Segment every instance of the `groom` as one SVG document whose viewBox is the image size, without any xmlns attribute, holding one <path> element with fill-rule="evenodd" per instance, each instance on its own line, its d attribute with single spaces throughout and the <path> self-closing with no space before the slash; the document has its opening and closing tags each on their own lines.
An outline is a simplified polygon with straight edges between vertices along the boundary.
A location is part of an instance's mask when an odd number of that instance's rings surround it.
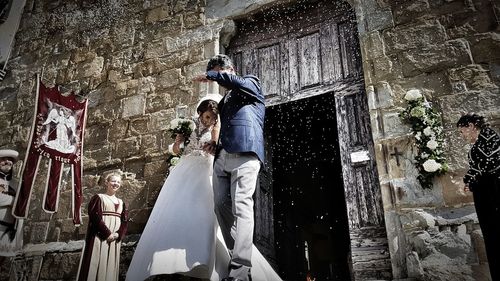
<svg viewBox="0 0 500 281">
<path fill-rule="evenodd" d="M 197 76 L 194 80 L 202 82 L 214 81 L 227 90 L 226 94 L 219 104 L 220 120 L 220 133 L 216 151 L 213 180 L 215 211 L 226 244 L 231 253 L 231 258 L 229 266 L 229 276 L 222 281 L 246 281 L 251 280 L 250 275 L 254 225 L 253 202 L 252 197 L 256 188 L 259 170 L 264 160 L 263 131 L 265 110 L 264 98 L 258 78 L 251 75 L 237 76 L 231 59 L 225 55 L 217 55 L 208 61 L 207 73 Z"/>
</svg>

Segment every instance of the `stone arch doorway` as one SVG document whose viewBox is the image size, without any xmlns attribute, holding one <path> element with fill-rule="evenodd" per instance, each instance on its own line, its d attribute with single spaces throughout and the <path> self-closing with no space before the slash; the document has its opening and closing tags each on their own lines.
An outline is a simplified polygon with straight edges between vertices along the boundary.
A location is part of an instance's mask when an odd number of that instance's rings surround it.
<svg viewBox="0 0 500 281">
<path fill-rule="evenodd" d="M 391 279 L 391 266 L 381 200 L 381 195 L 376 167 L 361 61 L 355 14 L 350 5 L 343 1 L 300 1 L 294 5 L 278 6 L 237 21 L 237 33 L 225 51 L 233 58 L 238 72 L 242 74 L 255 74 L 260 77 L 266 97 L 268 117 L 266 121 L 267 153 L 266 170 L 262 173 L 260 187 L 256 192 L 256 218 L 255 241 L 258 247 L 288 280 L 300 280 L 304 271 L 312 268 L 310 256 L 306 258 L 305 244 L 297 243 L 297 239 L 286 242 L 284 236 L 280 236 L 280 212 L 287 211 L 279 202 L 287 199 L 282 189 L 288 181 L 299 174 L 301 179 L 294 179 L 293 183 L 302 182 L 313 183 L 312 174 L 300 173 L 301 169 L 297 168 L 287 177 L 278 161 L 286 147 L 285 139 L 276 139 L 280 128 L 272 125 L 281 118 L 279 107 L 291 110 L 294 104 L 330 104 L 336 118 L 329 125 L 326 111 L 303 105 L 306 109 L 298 117 L 306 119 L 312 116 L 318 120 L 317 125 L 327 128 L 335 127 L 335 137 L 310 141 L 329 147 L 338 152 L 338 157 L 332 160 L 330 167 L 317 160 L 314 168 L 320 176 L 338 175 L 311 185 L 315 187 L 340 188 L 327 193 L 322 197 L 311 192 L 293 200 L 303 200 L 308 197 L 312 197 L 307 203 L 323 201 L 344 208 L 345 216 L 337 213 L 335 219 L 342 224 L 337 238 L 343 243 L 352 280 Z M 303 267 L 293 267 L 297 260 L 283 263 L 284 254 L 279 247 L 299 247 L 305 257 L 300 256 Z M 285 217 L 298 226 L 300 220 L 315 214 L 311 212 L 301 217 Z M 337 274 L 342 277 L 345 273 L 322 273 L 326 280 L 335 280 Z M 300 223 L 305 232 L 311 230 L 306 224 Z M 330 206 L 321 210 L 331 212 L 336 210 Z M 288 120 L 287 126 L 295 126 L 294 120 Z M 292 266 L 293 270 L 285 272 L 283 267 Z M 333 266 L 342 268 L 342 261 Z M 330 260 L 340 259 L 329 254 Z M 342 242 L 343 232 L 347 238 Z M 280 142 L 273 147 L 274 140 Z M 320 240 L 308 241 L 313 244 Z M 284 157 L 290 162 L 294 159 Z"/>
</svg>

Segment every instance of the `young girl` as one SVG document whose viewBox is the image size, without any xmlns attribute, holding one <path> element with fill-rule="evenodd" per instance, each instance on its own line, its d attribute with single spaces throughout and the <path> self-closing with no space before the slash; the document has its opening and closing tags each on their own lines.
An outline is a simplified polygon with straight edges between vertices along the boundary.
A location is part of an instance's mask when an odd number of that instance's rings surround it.
<svg viewBox="0 0 500 281">
<path fill-rule="evenodd" d="M 222 235 L 217 230 L 218 226 L 214 211 L 214 201 L 211 180 L 213 168 L 213 145 L 218 137 L 217 117 L 218 113 L 217 103 L 221 100 L 221 95 L 211 94 L 200 100 L 197 109 L 199 117 L 194 120 L 197 127 L 189 137 L 189 143 L 184 149 L 181 159 L 176 166 L 172 169 L 163 186 L 138 244 L 128 270 L 126 280 L 131 281 L 137 281 L 144 280 L 151 276 L 166 274 L 180 274 L 186 276 L 217 281 L 228 274 L 229 254 L 223 242 Z M 252 262 L 256 264 L 254 281 L 275 280 L 281 280 L 254 246 Z M 184 141 L 184 136 L 177 136 L 174 144 L 170 147 L 171 153 L 178 154 Z"/>
<path fill-rule="evenodd" d="M 117 174 L 111 174 L 106 177 L 106 194 L 95 194 L 91 199 L 88 206 L 89 223 L 86 238 L 85 244 L 78 274 L 77 280 L 81 281 L 85 280 L 108 281 L 117 281 L 119 274 L 120 250 L 122 240 L 126 232 L 127 227 L 128 215 L 126 207 L 122 200 L 116 197 L 116 192 L 121 188 L 121 176 Z"/>
</svg>

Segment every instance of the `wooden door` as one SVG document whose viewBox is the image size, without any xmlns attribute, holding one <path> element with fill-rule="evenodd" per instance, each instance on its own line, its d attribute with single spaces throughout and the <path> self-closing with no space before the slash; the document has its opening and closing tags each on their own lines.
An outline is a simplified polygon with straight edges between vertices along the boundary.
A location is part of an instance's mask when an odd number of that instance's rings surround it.
<svg viewBox="0 0 500 281">
<path fill-rule="evenodd" d="M 336 104 L 337 123 L 344 187 L 351 240 L 352 273 L 355 280 L 391 278 L 391 271 L 380 189 L 376 167 L 362 68 L 357 27 L 354 11 L 345 1 L 302 1 L 294 6 L 276 7 L 238 23 L 238 33 L 232 40 L 227 52 L 233 58 L 237 71 L 241 74 L 253 74 L 258 76 L 261 80 L 266 98 L 266 107 L 318 95 L 334 95 Z M 268 211 L 265 216 L 256 216 L 256 244 L 262 239 L 272 241 L 264 236 L 272 234 L 267 229 L 271 225 L 266 221 L 273 218 Z M 259 207 L 272 207 L 272 199 L 268 193 L 258 192 L 256 199 L 257 204 L 267 202 Z M 268 182 L 265 191 L 272 185 L 272 181 Z"/>
</svg>

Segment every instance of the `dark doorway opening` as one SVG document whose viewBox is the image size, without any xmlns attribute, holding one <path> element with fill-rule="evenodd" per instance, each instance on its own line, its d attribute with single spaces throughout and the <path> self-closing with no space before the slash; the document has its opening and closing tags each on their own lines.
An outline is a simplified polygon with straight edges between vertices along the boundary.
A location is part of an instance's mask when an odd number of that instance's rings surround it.
<svg viewBox="0 0 500 281">
<path fill-rule="evenodd" d="M 349 266 L 350 262 L 350 243 L 338 140 L 334 93 L 329 93 L 318 96 L 269 107 L 266 113 L 266 132 L 271 145 L 272 155 L 274 202 L 274 220 L 277 262 L 280 276 L 285 280 L 305 280 L 306 273 L 310 270 L 317 280 L 334 280 L 343 281 L 350 280 Z"/>
</svg>

